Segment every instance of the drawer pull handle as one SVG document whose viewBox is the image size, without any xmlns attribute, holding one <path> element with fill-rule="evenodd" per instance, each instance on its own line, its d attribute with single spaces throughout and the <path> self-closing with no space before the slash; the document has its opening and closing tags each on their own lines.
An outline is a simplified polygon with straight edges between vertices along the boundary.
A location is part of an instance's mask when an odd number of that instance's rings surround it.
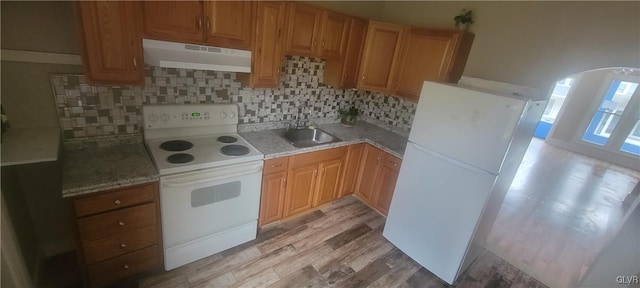
<svg viewBox="0 0 640 288">
<path fill-rule="evenodd" d="M 117 199 L 117 200 L 114 201 L 115 206 L 116 205 L 120 205 L 121 203 L 121 201 Z"/>
<path fill-rule="evenodd" d="M 125 243 L 122 243 L 118 246 L 122 249 L 123 249 L 127 247 Z"/>
<path fill-rule="evenodd" d="M 271 168 L 281 167 L 282 165 L 283 164 L 279 164 L 275 165 L 271 165 Z"/>
<path fill-rule="evenodd" d="M 393 165 L 394 167 L 397 166 L 397 163 L 394 162 Z"/>
<path fill-rule="evenodd" d="M 123 267 L 123 269 L 126 269 L 124 270 L 129 269 L 129 265 L 125 264 Z"/>
<path fill-rule="evenodd" d="M 122 221 L 119 221 L 117 222 L 118 226 L 123 226 L 126 224 Z"/>
</svg>

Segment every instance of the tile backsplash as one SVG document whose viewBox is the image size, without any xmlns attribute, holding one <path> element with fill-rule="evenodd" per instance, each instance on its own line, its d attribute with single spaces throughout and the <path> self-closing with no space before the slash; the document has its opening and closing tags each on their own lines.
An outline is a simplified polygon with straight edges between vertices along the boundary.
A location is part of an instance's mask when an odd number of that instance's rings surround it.
<svg viewBox="0 0 640 288">
<path fill-rule="evenodd" d="M 261 127 L 268 127 L 263 124 L 281 124 L 292 121 L 297 117 L 299 107 L 303 104 L 310 108 L 307 117 L 322 122 L 336 122 L 338 109 L 355 105 L 361 109 L 364 119 L 383 124 L 392 130 L 409 131 L 415 110 L 415 103 L 399 98 L 366 91 L 337 89 L 320 83 L 323 71 L 324 63 L 321 59 L 293 56 L 288 56 L 283 62 L 281 84 L 278 88 L 254 88 L 246 87 L 238 81 L 234 72 L 227 72 L 151 67 L 145 67 L 145 87 L 129 86 L 94 86 L 87 84 L 85 76 L 79 75 L 50 75 L 58 112 L 59 119 L 65 139 L 107 135 L 139 133 L 142 123 L 141 106 L 145 104 L 237 103 L 239 108 L 239 124 L 255 124 Z"/>
</svg>

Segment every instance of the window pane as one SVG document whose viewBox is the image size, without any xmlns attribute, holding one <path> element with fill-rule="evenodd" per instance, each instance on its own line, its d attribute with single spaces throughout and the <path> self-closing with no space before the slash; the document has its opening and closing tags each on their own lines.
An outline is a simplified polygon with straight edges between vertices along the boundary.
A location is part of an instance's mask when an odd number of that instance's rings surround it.
<svg viewBox="0 0 640 288">
<path fill-rule="evenodd" d="M 553 123 L 558 114 L 571 87 L 573 80 L 574 79 L 568 78 L 557 82 L 552 93 L 541 120 L 548 123 Z"/>
<path fill-rule="evenodd" d="M 637 155 L 640 155 L 640 120 L 638 120 L 635 125 L 634 127 L 626 139 L 620 149 L 622 151 L 630 153 Z"/>
<path fill-rule="evenodd" d="M 581 140 L 602 146 L 606 144 L 612 132 L 615 128 L 632 96 L 638 86 L 638 83 L 614 80 L 606 93 Z"/>
</svg>

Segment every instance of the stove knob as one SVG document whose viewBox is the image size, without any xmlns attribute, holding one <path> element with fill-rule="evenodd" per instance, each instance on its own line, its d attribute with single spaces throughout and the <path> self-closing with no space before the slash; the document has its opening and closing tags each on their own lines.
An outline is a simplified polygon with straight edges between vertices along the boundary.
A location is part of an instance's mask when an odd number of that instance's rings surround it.
<svg viewBox="0 0 640 288">
<path fill-rule="evenodd" d="M 167 122 L 170 118 L 170 116 L 166 113 L 165 113 L 160 116 L 160 120 L 164 121 L 162 122 Z"/>
<path fill-rule="evenodd" d="M 236 113 L 234 112 L 229 112 L 229 118 L 235 118 L 236 117 Z"/>
<path fill-rule="evenodd" d="M 152 123 L 157 121 L 159 117 L 157 117 L 159 116 L 155 114 L 151 114 L 150 116 L 149 114 L 148 120 L 150 120 L 148 121 Z"/>
<path fill-rule="evenodd" d="M 220 114 L 220 117 L 224 119 L 227 118 L 227 113 L 223 112 Z"/>
</svg>

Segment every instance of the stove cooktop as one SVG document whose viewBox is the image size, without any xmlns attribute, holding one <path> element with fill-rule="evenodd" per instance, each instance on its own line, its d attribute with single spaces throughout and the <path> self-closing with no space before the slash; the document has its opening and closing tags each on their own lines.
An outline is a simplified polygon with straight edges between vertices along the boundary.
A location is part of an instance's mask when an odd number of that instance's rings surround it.
<svg viewBox="0 0 640 288">
<path fill-rule="evenodd" d="M 160 175 L 165 175 L 207 168 L 217 167 L 263 159 L 263 154 L 261 153 L 240 136 L 236 134 L 226 134 L 222 135 L 215 135 L 188 137 L 180 139 L 147 139 L 146 144 L 155 163 Z"/>
</svg>

